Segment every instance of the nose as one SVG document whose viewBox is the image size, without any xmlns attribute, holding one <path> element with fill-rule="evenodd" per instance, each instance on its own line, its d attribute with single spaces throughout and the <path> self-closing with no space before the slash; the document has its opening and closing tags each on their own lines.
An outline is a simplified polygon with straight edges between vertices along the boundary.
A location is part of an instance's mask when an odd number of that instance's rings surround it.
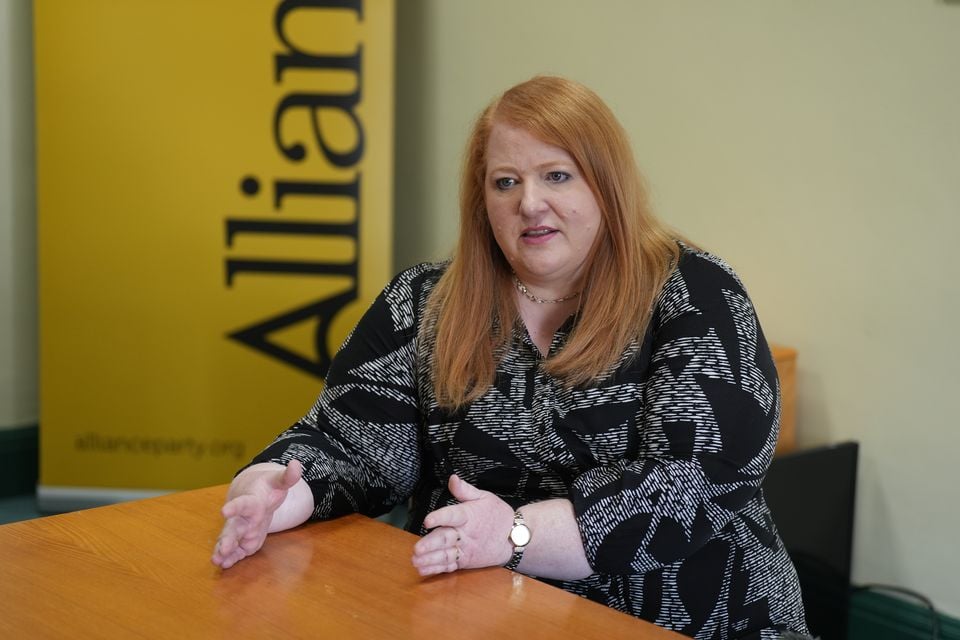
<svg viewBox="0 0 960 640">
<path fill-rule="evenodd" d="M 523 183 L 523 189 L 519 205 L 519 214 L 526 216 L 534 216 L 544 211 L 547 207 L 545 196 L 540 186 L 533 181 L 528 180 Z"/>
</svg>

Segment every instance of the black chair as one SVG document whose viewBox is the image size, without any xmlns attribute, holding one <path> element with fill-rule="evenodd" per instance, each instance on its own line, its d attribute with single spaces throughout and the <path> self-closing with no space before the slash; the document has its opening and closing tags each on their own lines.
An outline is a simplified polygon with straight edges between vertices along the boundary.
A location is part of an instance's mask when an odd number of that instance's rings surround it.
<svg viewBox="0 0 960 640">
<path fill-rule="evenodd" d="M 858 443 L 846 442 L 840 444 L 814 448 L 776 456 L 763 483 L 763 491 L 778 530 L 798 572 L 808 624 L 812 633 L 823 640 L 846 640 L 850 595 L 850 581 L 858 451 Z"/>
</svg>

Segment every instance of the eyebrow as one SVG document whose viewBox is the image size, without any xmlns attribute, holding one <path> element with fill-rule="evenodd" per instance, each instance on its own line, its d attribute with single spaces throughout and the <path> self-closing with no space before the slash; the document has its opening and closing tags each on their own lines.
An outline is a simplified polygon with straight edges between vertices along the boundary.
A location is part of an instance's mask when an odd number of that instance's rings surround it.
<svg viewBox="0 0 960 640">
<path fill-rule="evenodd" d="M 554 161 L 549 161 L 534 166 L 533 169 L 537 171 L 541 171 L 548 168 L 555 167 L 562 167 L 566 169 L 572 168 L 576 171 L 576 163 L 564 160 L 558 160 Z M 486 174 L 489 174 L 500 171 L 507 172 L 516 172 L 516 171 L 513 165 L 503 164 L 487 168 Z"/>
</svg>

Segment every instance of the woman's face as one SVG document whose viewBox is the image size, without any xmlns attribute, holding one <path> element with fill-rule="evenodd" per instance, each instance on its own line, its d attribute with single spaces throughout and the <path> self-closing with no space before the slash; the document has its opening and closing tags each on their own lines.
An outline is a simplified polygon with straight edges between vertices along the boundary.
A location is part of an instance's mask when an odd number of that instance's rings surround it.
<svg viewBox="0 0 960 640">
<path fill-rule="evenodd" d="M 600 207 L 572 157 L 563 149 L 541 141 L 522 129 L 495 122 L 489 135 L 484 193 L 488 218 L 498 245 L 516 274 L 524 283 L 537 289 L 539 294 L 549 297 L 560 297 L 580 288 L 588 255 L 602 223 Z"/>
</svg>

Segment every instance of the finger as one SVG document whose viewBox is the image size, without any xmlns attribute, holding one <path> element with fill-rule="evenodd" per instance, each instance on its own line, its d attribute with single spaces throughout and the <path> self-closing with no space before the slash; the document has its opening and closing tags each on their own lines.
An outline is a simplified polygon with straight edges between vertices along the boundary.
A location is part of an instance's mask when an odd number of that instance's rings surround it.
<svg viewBox="0 0 960 640">
<path fill-rule="evenodd" d="M 454 548 L 447 547 L 447 548 L 429 552 L 428 554 L 416 555 L 412 558 L 413 565 L 422 576 L 448 572 L 452 572 L 458 569 L 458 561 L 460 557 L 460 552 Z"/>
<path fill-rule="evenodd" d="M 230 518 L 226 523 L 223 529 L 215 547 L 215 551 L 221 558 L 229 558 L 239 553 L 241 558 L 249 554 L 246 551 L 251 545 L 250 539 L 256 532 L 251 532 L 251 528 L 246 521 L 241 518 Z"/>
<path fill-rule="evenodd" d="M 225 503 L 221 510 L 221 515 L 226 519 L 237 517 L 241 512 L 243 505 L 246 501 L 241 500 L 242 497 L 234 498 Z"/>
<path fill-rule="evenodd" d="M 218 541 L 221 547 L 227 551 L 231 551 L 241 544 L 241 542 L 245 536 L 249 535 L 250 527 L 247 521 L 241 518 L 231 518 L 227 520 Z"/>
<path fill-rule="evenodd" d="M 219 565 L 222 569 L 227 569 L 233 566 L 246 557 L 246 556 L 241 550 L 237 549 L 232 553 L 227 556 L 221 556 L 220 561 L 215 563 Z"/>
<path fill-rule="evenodd" d="M 448 527 L 459 528 L 464 526 L 467 522 L 467 515 L 465 510 L 459 505 L 451 505 L 434 511 L 427 515 L 424 521 L 424 526 L 428 529 L 433 529 L 439 527 Z"/>
<path fill-rule="evenodd" d="M 227 502 L 220 511 L 225 519 L 238 517 L 254 519 L 263 515 L 264 507 L 262 500 L 248 494 L 237 497 Z"/>
<path fill-rule="evenodd" d="M 224 557 L 230 556 L 234 552 L 238 545 L 236 538 L 230 535 L 225 536 L 221 536 L 216 545 L 216 552 L 220 555 Z"/>
<path fill-rule="evenodd" d="M 459 534 L 455 529 L 446 527 L 441 527 L 435 529 L 423 537 L 415 544 L 414 549 L 416 553 L 423 553 L 454 546 L 459 542 L 461 538 Z"/>
<path fill-rule="evenodd" d="M 449 547 L 438 549 L 423 553 L 414 554 L 412 559 L 415 567 L 445 566 L 456 559 L 456 553 L 451 553 L 451 549 Z"/>
<path fill-rule="evenodd" d="M 234 559 L 235 553 L 228 554 L 224 554 L 218 551 L 213 554 L 212 562 L 216 565 L 222 568 L 228 568 L 234 565 L 238 560 Z"/>
<path fill-rule="evenodd" d="M 451 493 L 458 501 L 463 502 L 474 500 L 484 497 L 486 493 L 478 489 L 455 474 L 450 476 L 448 483 L 448 488 Z"/>
<path fill-rule="evenodd" d="M 446 565 L 434 565 L 427 567 L 417 567 L 416 569 L 419 575 L 423 577 L 445 573 L 453 573 L 458 569 L 456 565 L 448 564 Z"/>
<path fill-rule="evenodd" d="M 212 559 L 213 563 L 224 568 L 228 568 L 244 557 L 235 538 L 229 535 L 222 535 L 216 544 L 214 553 Z"/>
<path fill-rule="evenodd" d="M 227 566 L 255 553 L 262 547 L 266 537 L 270 514 L 262 499 L 251 495 L 242 495 L 228 502 L 221 510 L 226 520 L 219 540 L 220 558 L 224 560 L 223 566 Z"/>
<path fill-rule="evenodd" d="M 421 564 L 440 563 L 447 563 L 451 561 L 451 552 L 455 555 L 454 560 L 459 559 L 462 552 L 458 544 L 455 542 L 452 544 L 443 544 L 439 547 L 436 543 L 429 545 L 415 545 L 414 550 L 414 557 L 419 558 Z M 434 540 L 442 539 L 439 537 Z"/>
<path fill-rule="evenodd" d="M 303 470 L 302 464 L 294 458 L 286 467 L 280 479 L 280 489 L 288 490 L 296 484 L 302 476 Z"/>
<path fill-rule="evenodd" d="M 216 565 L 222 567 L 225 561 L 225 556 L 222 552 L 219 540 L 216 545 L 213 553 L 211 557 L 211 562 Z"/>
</svg>

